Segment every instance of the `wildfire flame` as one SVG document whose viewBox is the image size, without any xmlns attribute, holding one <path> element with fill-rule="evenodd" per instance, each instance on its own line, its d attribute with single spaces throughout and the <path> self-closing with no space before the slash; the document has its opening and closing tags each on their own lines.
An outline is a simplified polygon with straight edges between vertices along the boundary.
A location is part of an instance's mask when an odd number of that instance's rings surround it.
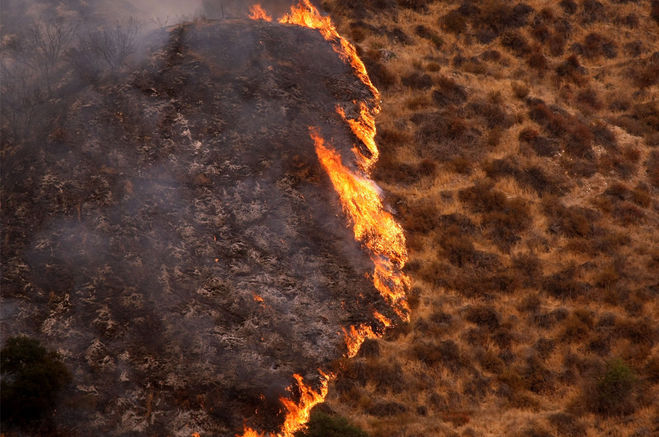
<svg viewBox="0 0 659 437">
<path fill-rule="evenodd" d="M 390 213 L 385 210 L 380 199 L 380 190 L 374 182 L 355 173 L 343 165 L 341 157 L 338 152 L 326 146 L 325 141 L 313 127 L 309 132 L 315 144 L 317 154 L 321 164 L 328 174 L 332 183 L 340 198 L 344 211 L 352 223 L 355 239 L 363 243 L 370 251 L 375 267 L 373 278 L 375 287 L 385 299 L 389 302 L 400 317 L 407 320 L 409 308 L 405 299 L 409 280 L 401 271 L 407 259 L 407 252 L 403 230 Z"/>
<path fill-rule="evenodd" d="M 250 10 L 249 18 L 253 20 L 263 20 L 268 22 L 272 22 L 272 17 L 269 16 L 266 11 L 262 8 L 260 4 L 255 4 L 251 6 L 250 5 L 249 11 Z"/>
<path fill-rule="evenodd" d="M 340 154 L 327 145 L 316 129 L 310 127 L 310 135 L 315 144 L 316 153 L 322 166 L 326 171 L 341 201 L 343 209 L 352 224 L 355 238 L 369 249 L 374 266 L 373 280 L 374 286 L 402 319 L 409 320 L 409 310 L 405 292 L 409 285 L 409 280 L 402 270 L 407 260 L 406 243 L 402 228 L 384 207 L 380 198 L 380 191 L 376 184 L 367 177 L 369 168 L 377 161 L 379 153 L 375 139 L 376 133 L 375 116 L 379 111 L 380 94 L 371 81 L 355 47 L 340 35 L 329 17 L 322 16 L 309 0 L 300 0 L 296 6 L 292 6 L 290 12 L 279 19 L 279 23 L 297 25 L 318 30 L 343 60 L 350 64 L 359 80 L 371 91 L 375 104 L 371 109 L 364 102 L 360 102 L 360 116 L 356 119 L 347 118 L 344 108 L 337 106 L 336 111 L 366 148 L 370 157 L 355 150 L 363 175 L 351 170 L 343 164 Z M 323 402 L 327 394 L 328 384 L 333 375 L 325 373 L 319 369 L 322 378 L 319 391 L 312 390 L 298 374 L 293 375 L 301 395 L 297 402 L 287 398 L 279 398 L 287 412 L 281 432 L 267 435 L 273 437 L 292 437 L 295 432 L 304 428 L 309 419 L 311 409 L 316 405 Z M 348 357 L 354 357 L 366 338 L 376 338 L 380 336 L 370 325 L 362 324 L 343 330 Z M 250 8 L 250 19 L 272 20 L 257 3 Z M 267 437 L 262 433 L 246 426 L 241 437 Z M 393 324 L 390 319 L 376 311 L 373 316 L 386 328 Z"/>
<path fill-rule="evenodd" d="M 318 30 L 325 39 L 331 43 L 333 48 L 343 60 L 347 62 L 352 66 L 362 83 L 368 87 L 373 94 L 375 99 L 379 102 L 380 95 L 379 92 L 372 83 L 368 75 L 365 65 L 359 57 L 356 48 L 347 40 L 340 35 L 331 20 L 330 16 L 322 16 L 319 12 L 316 7 L 311 4 L 309 0 L 300 0 L 299 4 L 292 7 L 290 12 L 278 20 L 281 24 L 293 24 Z"/>
<path fill-rule="evenodd" d="M 315 391 L 311 387 L 304 383 L 303 377 L 298 374 L 294 374 L 293 376 L 297 383 L 300 394 L 300 400 L 296 402 L 286 398 L 280 398 L 280 401 L 284 406 L 287 412 L 284 423 L 280 432 L 274 435 L 268 434 L 272 437 L 291 437 L 298 431 L 305 428 L 306 424 L 309 420 L 311 410 L 316 405 L 323 402 L 327 394 L 329 381 L 333 375 L 325 373 L 319 369 L 321 380 L 319 391 Z M 241 437 L 265 437 L 266 435 L 246 426 Z"/>
</svg>

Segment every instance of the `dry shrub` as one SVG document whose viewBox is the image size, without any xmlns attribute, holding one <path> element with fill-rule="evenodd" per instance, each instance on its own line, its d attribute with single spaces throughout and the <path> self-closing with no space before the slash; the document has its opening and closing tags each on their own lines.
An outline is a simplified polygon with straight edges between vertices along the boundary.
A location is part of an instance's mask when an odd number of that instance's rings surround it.
<svg viewBox="0 0 659 437">
<path fill-rule="evenodd" d="M 437 81 L 438 88 L 433 93 L 433 99 L 439 106 L 456 105 L 464 103 L 467 99 L 467 91 L 453 80 L 442 75 Z"/>
<path fill-rule="evenodd" d="M 403 8 L 412 9 L 416 11 L 423 11 L 427 10 L 428 4 L 432 3 L 432 0 L 396 0 L 399 6 Z"/>
<path fill-rule="evenodd" d="M 381 56 L 379 52 L 375 51 L 370 51 L 362 55 L 362 59 L 373 82 L 379 89 L 387 90 L 396 84 L 396 77 L 385 65 L 381 63 Z"/>
<path fill-rule="evenodd" d="M 549 53 L 554 57 L 562 55 L 564 52 L 566 42 L 564 37 L 559 34 L 550 36 L 547 43 L 549 49 Z"/>
<path fill-rule="evenodd" d="M 599 215 L 593 210 L 577 206 L 566 207 L 556 198 L 552 196 L 546 196 L 543 200 L 543 209 L 548 219 L 549 223 L 548 231 L 552 233 L 557 233 L 569 237 L 589 237 L 593 235 L 595 231 L 595 223 Z"/>
<path fill-rule="evenodd" d="M 547 157 L 555 156 L 560 150 L 557 140 L 550 139 L 539 134 L 535 129 L 529 128 L 524 128 L 520 133 L 518 138 L 523 143 L 529 145 L 538 156 Z"/>
<path fill-rule="evenodd" d="M 514 157 L 509 156 L 504 158 L 491 161 L 487 163 L 483 166 L 483 170 L 486 172 L 487 176 L 494 179 L 506 176 L 511 176 L 515 178 L 521 186 L 527 187 L 533 189 L 541 196 L 547 194 L 559 195 L 564 193 L 566 189 L 565 185 L 558 177 L 547 174 L 539 166 L 532 166 L 524 169 L 520 168 Z"/>
<path fill-rule="evenodd" d="M 659 0 L 652 0 L 651 6 L 651 10 L 650 14 L 653 19 L 659 24 Z"/>
<path fill-rule="evenodd" d="M 475 99 L 466 106 L 467 111 L 475 116 L 482 118 L 489 129 L 500 128 L 506 129 L 513 125 L 513 118 L 502 109 L 500 104 L 488 102 L 480 99 Z"/>
<path fill-rule="evenodd" d="M 599 110 L 602 108 L 602 104 L 595 90 L 591 88 L 587 88 L 579 91 L 577 95 L 577 102 L 587 106 L 591 109 L 595 110 Z"/>
<path fill-rule="evenodd" d="M 545 329 L 549 329 L 553 327 L 558 323 L 565 319 L 568 315 L 568 311 L 562 307 L 547 313 L 541 313 L 539 312 L 532 315 L 532 319 L 535 324 L 541 328 Z"/>
<path fill-rule="evenodd" d="M 451 11 L 440 19 L 440 25 L 442 29 L 450 33 L 456 34 L 460 34 L 465 32 L 467 28 L 467 21 L 465 17 L 457 10 Z"/>
<path fill-rule="evenodd" d="M 646 170 L 649 180 L 654 187 L 659 188 L 659 151 L 655 150 L 651 152 L 651 153 L 649 158 L 647 162 L 647 168 Z"/>
<path fill-rule="evenodd" d="M 404 229 L 409 232 L 420 233 L 427 233 L 435 229 L 439 224 L 440 216 L 438 208 L 434 202 L 428 201 L 418 201 L 414 203 L 405 205 L 399 209 L 403 219 Z"/>
<path fill-rule="evenodd" d="M 637 64 L 637 68 L 632 68 L 631 71 L 632 76 L 637 87 L 642 88 L 647 88 L 656 85 L 659 81 L 659 52 L 655 52 L 652 56 L 647 59 L 643 60 Z"/>
<path fill-rule="evenodd" d="M 558 298 L 575 298 L 584 294 L 589 290 L 589 285 L 576 279 L 575 280 L 576 270 L 576 266 L 569 266 L 568 268 L 548 276 L 545 276 L 542 281 L 542 289 L 547 293 Z"/>
<path fill-rule="evenodd" d="M 566 14 L 572 15 L 573 14 L 577 11 L 577 3 L 572 0 L 561 0 L 559 4 Z"/>
<path fill-rule="evenodd" d="M 442 47 L 444 43 L 442 39 L 433 31 L 427 27 L 423 25 L 417 25 L 415 28 L 415 34 L 422 38 L 426 39 L 432 42 L 434 46 L 438 49 Z"/>
<path fill-rule="evenodd" d="M 551 33 L 548 27 L 543 23 L 539 23 L 538 25 L 534 26 L 532 30 L 531 29 L 531 34 L 534 39 L 539 42 L 544 42 L 550 37 Z"/>
<path fill-rule="evenodd" d="M 614 59 L 617 55 L 617 48 L 615 43 L 611 40 L 597 33 L 590 33 L 585 38 L 582 47 L 583 54 L 586 58 L 595 59 L 603 56 L 609 59 Z"/>
<path fill-rule="evenodd" d="M 431 368 L 439 364 L 455 372 L 466 365 L 466 363 L 460 352 L 458 345 L 453 340 L 445 340 L 436 345 L 428 342 L 417 342 L 412 347 L 415 358 L 421 361 Z"/>
<path fill-rule="evenodd" d="M 522 83 L 518 82 L 514 82 L 512 86 L 515 96 L 520 99 L 524 99 L 528 96 L 529 92 L 529 88 L 525 85 Z"/>
<path fill-rule="evenodd" d="M 482 327 L 486 327 L 490 330 L 494 330 L 500 326 L 500 318 L 495 309 L 490 306 L 480 305 L 476 306 L 470 306 L 465 309 L 464 314 L 464 318 L 468 321 Z"/>
<path fill-rule="evenodd" d="M 553 392 L 555 384 L 555 378 L 551 371 L 550 371 L 543 365 L 541 360 L 534 356 L 527 358 L 525 365 L 520 372 L 523 380 L 525 389 L 537 394 L 545 394 Z"/>
<path fill-rule="evenodd" d="M 427 74 L 423 74 L 416 72 L 414 72 L 406 76 L 401 77 L 401 81 L 403 85 L 409 87 L 413 89 L 428 89 L 432 87 L 433 83 L 432 78 Z"/>
<path fill-rule="evenodd" d="M 568 80 L 579 86 L 584 85 L 588 80 L 585 69 L 581 65 L 576 55 L 571 55 L 563 62 L 556 67 L 556 72 L 559 78 Z"/>
<path fill-rule="evenodd" d="M 540 74 L 543 75 L 548 68 L 548 61 L 546 57 L 540 52 L 536 50 L 530 56 L 527 61 L 528 66 L 535 70 Z"/>
<path fill-rule="evenodd" d="M 510 50 L 514 55 L 518 57 L 522 57 L 526 56 L 531 52 L 531 48 L 523 36 L 519 32 L 513 31 L 508 31 L 502 35 L 501 40 L 502 46 Z"/>
<path fill-rule="evenodd" d="M 399 415 L 407 412 L 407 407 L 402 404 L 394 402 L 378 402 L 367 408 L 366 410 L 368 414 L 379 417 L 385 417 Z"/>
<path fill-rule="evenodd" d="M 447 163 L 446 168 L 451 171 L 460 174 L 470 174 L 472 171 L 472 165 L 473 165 L 472 161 L 467 159 L 463 157 L 456 157 Z"/>
<path fill-rule="evenodd" d="M 615 359 L 607 364 L 605 371 L 592 380 L 584 389 L 582 395 L 584 404 L 591 412 L 605 416 L 626 415 L 633 413 L 636 409 L 636 393 L 639 387 L 639 383 L 638 378 L 633 370 L 621 359 Z"/>
<path fill-rule="evenodd" d="M 563 412 L 560 412 L 549 415 L 548 418 L 549 423 L 554 427 L 559 436 L 574 437 L 587 437 L 587 432 L 586 427 L 581 423 L 577 417 L 571 414 Z"/>
<path fill-rule="evenodd" d="M 581 16 L 582 22 L 584 23 L 601 22 L 607 19 L 606 13 L 604 5 L 600 2 L 596 0 L 584 0 L 582 3 L 583 10 Z"/>
</svg>

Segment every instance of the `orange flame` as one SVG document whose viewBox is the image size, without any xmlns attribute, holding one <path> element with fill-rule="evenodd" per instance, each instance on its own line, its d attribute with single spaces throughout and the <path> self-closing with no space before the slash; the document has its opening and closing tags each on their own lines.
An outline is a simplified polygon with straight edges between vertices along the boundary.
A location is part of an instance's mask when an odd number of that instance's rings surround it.
<svg viewBox="0 0 659 437">
<path fill-rule="evenodd" d="M 297 403 L 287 398 L 280 398 L 280 402 L 283 404 L 287 411 L 284 423 L 281 432 L 274 434 L 269 434 L 261 433 L 246 426 L 241 437 L 266 437 L 266 435 L 272 437 L 292 437 L 296 432 L 305 428 L 310 416 L 310 412 L 315 405 L 322 403 L 327 395 L 328 389 L 328 384 L 333 375 L 325 373 L 320 370 L 321 380 L 319 391 L 315 391 L 309 386 L 305 384 L 302 376 L 298 374 L 293 375 L 297 383 L 300 394 L 300 399 Z"/>
<path fill-rule="evenodd" d="M 264 299 L 260 296 L 256 294 L 253 294 L 253 298 L 254 302 L 263 303 L 264 301 Z"/>
<path fill-rule="evenodd" d="M 380 95 L 379 92 L 372 83 L 368 75 L 364 64 L 358 56 L 356 48 L 347 40 L 340 35 L 332 22 L 330 17 L 321 15 L 317 9 L 311 4 L 309 0 L 300 0 L 297 6 L 293 6 L 290 12 L 279 19 L 279 22 L 285 24 L 293 24 L 318 30 L 325 39 L 331 43 L 333 48 L 339 55 L 342 59 L 350 64 L 363 84 L 367 86 L 373 94 L 374 98 L 379 102 Z"/>
<path fill-rule="evenodd" d="M 355 120 L 347 118 L 343 108 L 337 104 L 336 111 L 339 115 L 349 126 L 354 134 L 365 146 L 369 152 L 370 156 L 366 156 L 356 151 L 356 155 L 361 164 L 362 168 L 367 171 L 378 159 L 379 153 L 375 140 L 376 132 L 375 118 L 365 103 L 360 102 L 360 116 Z"/>
<path fill-rule="evenodd" d="M 292 7 L 290 12 L 279 19 L 279 23 L 297 25 L 318 30 L 343 60 L 351 65 L 357 77 L 371 91 L 376 105 L 370 109 L 365 103 L 360 102 L 360 116 L 356 119 L 349 119 L 342 107 L 336 107 L 337 112 L 367 149 L 370 156 L 357 152 L 356 156 L 365 175 L 358 174 L 344 166 L 338 153 L 325 145 L 325 141 L 314 128 L 310 128 L 310 135 L 314 141 L 317 155 L 340 198 L 344 211 L 353 225 L 354 237 L 369 249 L 374 266 L 373 281 L 375 287 L 402 319 L 409 320 L 409 311 L 405 291 L 409 286 L 409 279 L 401 272 L 407 260 L 406 244 L 402 229 L 390 213 L 385 210 L 380 199 L 380 191 L 376 184 L 365 176 L 372 165 L 377 161 L 379 154 L 375 140 L 376 133 L 375 116 L 379 111 L 380 94 L 371 81 L 355 47 L 338 33 L 330 18 L 322 16 L 309 0 L 300 0 L 297 6 Z M 272 437 L 292 437 L 295 432 L 305 428 L 312 408 L 326 398 L 329 380 L 334 376 L 319 371 L 322 377 L 319 392 L 305 384 L 301 375 L 294 374 L 300 393 L 300 400 L 296 402 L 287 398 L 279 398 L 287 411 L 285 421 L 279 433 L 266 435 Z M 348 357 L 354 357 L 366 338 L 376 338 L 380 335 L 365 323 L 357 327 L 351 326 L 349 330 L 343 329 Z M 250 18 L 271 20 L 259 4 L 250 7 Z M 266 437 L 265 434 L 246 426 L 241 437 Z M 375 310 L 374 317 L 386 327 L 391 326 L 392 321 Z"/>
<path fill-rule="evenodd" d="M 380 190 L 374 182 L 355 173 L 343 165 L 341 157 L 337 152 L 327 147 L 324 140 L 315 129 L 311 129 L 310 134 L 315 143 L 317 154 L 322 165 L 327 172 L 334 187 L 339 195 L 344 211 L 352 222 L 355 238 L 366 246 L 370 251 L 375 267 L 373 278 L 375 287 L 390 304 L 401 318 L 408 319 L 409 308 L 405 299 L 409 280 L 401 271 L 407 259 L 407 252 L 403 230 L 390 213 L 385 210 L 380 199 Z"/>
<path fill-rule="evenodd" d="M 253 20 L 262 20 L 270 22 L 272 21 L 272 17 L 269 16 L 266 11 L 262 8 L 260 4 L 255 4 L 251 6 L 250 5 L 249 11 L 250 10 L 249 18 Z"/>
</svg>

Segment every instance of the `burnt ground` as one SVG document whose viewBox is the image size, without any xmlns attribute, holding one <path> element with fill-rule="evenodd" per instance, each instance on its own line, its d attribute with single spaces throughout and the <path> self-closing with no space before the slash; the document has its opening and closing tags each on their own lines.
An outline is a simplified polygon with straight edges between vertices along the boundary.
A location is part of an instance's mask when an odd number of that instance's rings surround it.
<svg viewBox="0 0 659 437">
<path fill-rule="evenodd" d="M 337 103 L 356 116 L 356 101 L 372 101 L 372 96 L 317 32 L 295 26 L 243 21 L 201 21 L 170 29 L 166 43 L 132 74 L 76 90 L 63 98 L 62 108 L 44 133 L 37 132 L 23 140 L 2 136 L 2 337 L 27 333 L 60 352 L 73 375 L 73 382 L 64 395 L 55 419 L 61 432 L 71 435 L 188 435 L 197 431 L 229 436 L 242 429 L 244 420 L 251 425 L 274 430 L 282 420 L 279 399 L 297 371 L 311 384 L 318 380 L 317 367 L 326 368 L 345 352 L 340 327 L 370 321 L 373 308 L 394 318 L 365 274 L 373 268 L 344 221 L 338 199 L 317 160 L 307 126 L 318 126 L 349 162 L 354 161 L 351 132 L 334 111 Z"/>
</svg>

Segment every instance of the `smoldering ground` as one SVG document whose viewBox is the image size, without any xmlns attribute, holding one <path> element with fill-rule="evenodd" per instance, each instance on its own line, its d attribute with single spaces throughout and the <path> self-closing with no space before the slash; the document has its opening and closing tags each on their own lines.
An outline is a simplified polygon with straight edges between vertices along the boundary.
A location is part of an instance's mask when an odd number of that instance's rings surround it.
<svg viewBox="0 0 659 437">
<path fill-rule="evenodd" d="M 317 370 L 345 352 L 340 327 L 370 322 L 373 309 L 395 318 L 365 275 L 373 266 L 347 227 L 335 193 L 318 163 L 307 127 L 317 125 L 349 162 L 354 138 L 335 111 L 336 103 L 350 108 L 373 97 L 316 31 L 292 26 L 237 20 L 204 21 L 143 33 L 141 28 L 128 36 L 154 49 L 130 52 L 122 61 L 100 61 L 103 69 L 86 73 L 72 62 L 95 46 L 80 43 L 97 31 L 101 45 L 125 41 L 126 22 L 108 26 L 104 17 L 98 27 L 86 26 L 67 36 L 47 76 L 37 62 L 21 60 L 23 37 L 8 47 L 15 63 L 30 72 L 20 97 L 7 86 L 2 94 L 18 106 L 3 113 L 2 174 L 2 291 L 3 307 L 14 308 L 11 320 L 2 320 L 2 338 L 19 333 L 35 336 L 61 352 L 75 377 L 54 419 L 68 434 L 93 431 L 103 436 L 137 433 L 188 435 L 201 430 L 218 435 L 234 435 L 246 419 L 263 429 L 276 429 L 281 420 L 279 396 L 296 396 L 286 391 L 293 373 L 301 373 L 312 386 L 318 380 Z M 89 2 L 98 18 L 103 2 Z M 40 20 L 36 26 L 74 22 Z M 34 6 L 24 9 L 25 16 L 34 16 Z M 41 27 L 42 36 L 59 35 Z"/>
</svg>

